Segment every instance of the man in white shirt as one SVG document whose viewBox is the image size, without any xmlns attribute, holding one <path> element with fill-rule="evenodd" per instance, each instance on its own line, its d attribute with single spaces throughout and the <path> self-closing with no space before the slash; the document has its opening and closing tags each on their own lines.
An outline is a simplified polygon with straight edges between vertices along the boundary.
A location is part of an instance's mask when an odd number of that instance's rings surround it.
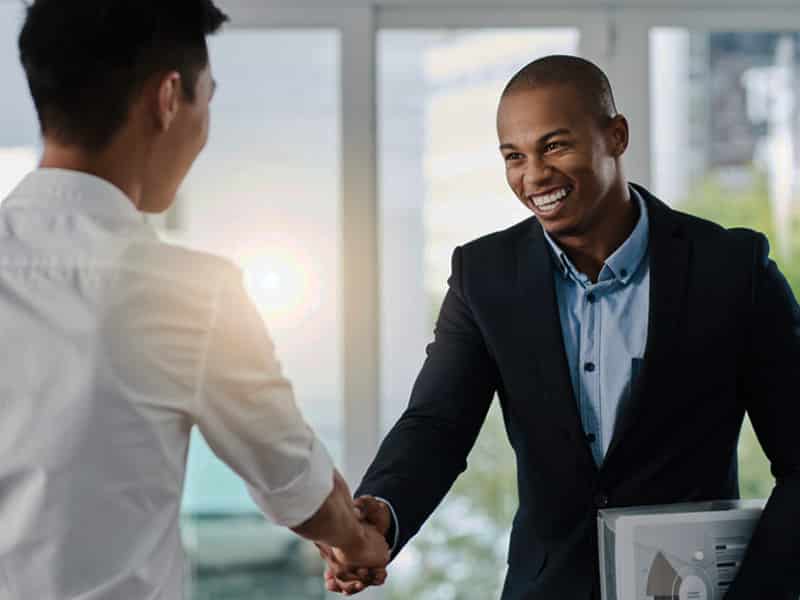
<svg viewBox="0 0 800 600">
<path fill-rule="evenodd" d="M 321 544 L 339 547 L 339 557 L 356 569 L 385 564 L 389 552 L 384 537 L 358 520 L 347 485 L 335 470 L 326 451 L 298 411 L 261 318 L 244 291 L 241 272 L 227 260 L 162 244 L 139 214 L 163 212 L 173 202 L 177 188 L 206 141 L 213 88 L 205 41 L 227 18 L 208 0 L 36 0 L 30 7 L 18 43 L 45 140 L 40 168 L 26 177 L 0 208 L 0 329 L 4 350 L 0 371 L 0 600 L 181 599 L 185 572 L 178 522 L 190 430 L 196 424 L 216 454 L 245 480 L 257 505 L 275 522 Z"/>
</svg>

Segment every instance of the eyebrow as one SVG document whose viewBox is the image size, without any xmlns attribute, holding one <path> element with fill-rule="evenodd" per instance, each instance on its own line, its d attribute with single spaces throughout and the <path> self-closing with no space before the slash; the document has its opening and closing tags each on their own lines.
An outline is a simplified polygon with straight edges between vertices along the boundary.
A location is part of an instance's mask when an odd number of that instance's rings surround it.
<svg viewBox="0 0 800 600">
<path fill-rule="evenodd" d="M 560 128 L 549 132 L 542 136 L 537 140 L 537 144 L 541 144 L 553 137 L 560 135 L 570 134 L 572 132 L 566 128 Z M 515 145 L 511 143 L 504 143 L 499 146 L 499 148 L 502 152 L 502 150 L 516 149 Z"/>
<path fill-rule="evenodd" d="M 565 135 L 571 133 L 569 129 L 565 128 L 559 128 L 540 137 L 537 143 L 543 143 L 553 137 L 560 135 Z"/>
</svg>

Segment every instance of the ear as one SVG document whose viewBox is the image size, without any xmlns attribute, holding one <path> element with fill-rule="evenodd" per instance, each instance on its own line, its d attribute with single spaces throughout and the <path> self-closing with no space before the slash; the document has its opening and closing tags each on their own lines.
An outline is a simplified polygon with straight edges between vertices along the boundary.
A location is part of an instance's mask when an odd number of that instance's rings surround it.
<svg viewBox="0 0 800 600">
<path fill-rule="evenodd" d="M 620 157 L 627 149 L 629 142 L 629 128 L 627 120 L 623 115 L 619 114 L 612 118 L 607 128 L 608 136 L 609 150 L 614 157 Z"/>
<path fill-rule="evenodd" d="M 180 74 L 176 71 L 170 71 L 160 77 L 157 83 L 157 92 L 156 121 L 159 130 L 163 132 L 167 131 L 173 123 L 178 111 L 182 97 L 181 78 Z"/>
</svg>

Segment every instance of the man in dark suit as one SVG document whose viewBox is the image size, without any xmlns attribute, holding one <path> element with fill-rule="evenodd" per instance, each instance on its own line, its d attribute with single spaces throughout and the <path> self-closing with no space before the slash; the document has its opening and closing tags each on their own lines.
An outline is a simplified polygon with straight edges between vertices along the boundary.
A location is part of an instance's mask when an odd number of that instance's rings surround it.
<svg viewBox="0 0 800 600">
<path fill-rule="evenodd" d="M 737 443 L 746 411 L 778 479 L 737 577 L 727 595 L 728 600 L 797 598 L 800 587 L 800 445 L 796 431 L 800 423 L 800 310 L 785 279 L 769 256 L 765 236 L 745 229 L 729 229 L 670 209 L 642 187 L 627 183 L 620 162 L 628 144 L 628 123 L 616 111 L 608 79 L 595 65 L 575 57 L 552 56 L 530 63 L 509 82 L 498 109 L 498 133 L 509 186 L 535 217 L 455 249 L 447 292 L 425 363 L 413 389 L 410 404 L 383 443 L 357 492 L 364 517 L 384 531 L 395 556 L 420 528 L 461 472 L 496 392 L 518 466 L 519 508 L 513 522 L 503 600 L 599 599 L 596 517 L 599 508 L 738 498 Z M 369 584 L 372 573 L 346 573 L 329 559 L 328 589 L 353 594 Z"/>
</svg>

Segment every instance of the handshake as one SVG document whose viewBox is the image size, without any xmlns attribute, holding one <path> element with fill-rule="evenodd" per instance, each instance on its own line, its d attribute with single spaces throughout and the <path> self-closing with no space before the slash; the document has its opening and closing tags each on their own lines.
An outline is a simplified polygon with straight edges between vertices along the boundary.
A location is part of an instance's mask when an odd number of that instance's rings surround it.
<svg viewBox="0 0 800 600">
<path fill-rule="evenodd" d="M 324 576 L 327 590 L 348 595 L 352 595 L 362 591 L 370 585 L 381 585 L 385 582 L 387 575 L 386 567 L 391 557 L 386 537 L 391 525 L 391 513 L 387 505 L 382 501 L 370 496 L 361 496 L 354 501 L 353 508 L 358 524 L 358 530 L 352 544 L 347 547 L 335 548 L 319 542 L 315 543 L 327 566 Z"/>
<path fill-rule="evenodd" d="M 367 586 L 383 584 L 387 576 L 386 567 L 390 559 L 390 549 L 385 538 L 391 526 L 392 517 L 388 505 L 374 497 L 363 496 L 353 500 L 346 482 L 338 472 L 334 471 L 332 491 L 314 516 L 302 524 L 292 528 L 295 533 L 314 542 L 327 565 L 325 573 L 326 588 L 330 591 L 351 595 L 363 591 Z"/>
</svg>

